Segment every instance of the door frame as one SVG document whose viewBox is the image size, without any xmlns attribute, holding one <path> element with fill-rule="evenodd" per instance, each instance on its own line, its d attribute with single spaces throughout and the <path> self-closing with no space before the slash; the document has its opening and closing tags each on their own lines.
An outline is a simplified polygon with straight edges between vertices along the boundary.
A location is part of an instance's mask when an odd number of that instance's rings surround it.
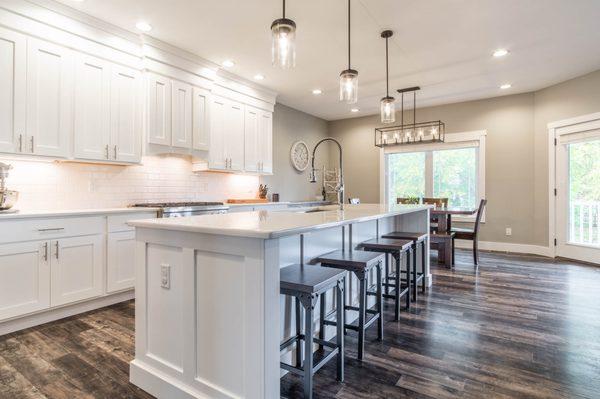
<svg viewBox="0 0 600 399">
<path fill-rule="evenodd" d="M 600 112 L 598 112 L 548 123 L 548 196 L 548 226 L 548 246 L 550 250 L 550 254 L 553 258 L 557 256 L 557 225 L 556 221 L 557 207 L 557 199 L 556 192 L 557 188 L 556 179 L 557 178 L 556 171 L 557 167 L 556 162 L 556 155 L 558 139 L 561 134 L 571 133 L 578 128 L 578 125 L 585 125 L 585 130 L 594 129 L 600 129 Z"/>
</svg>

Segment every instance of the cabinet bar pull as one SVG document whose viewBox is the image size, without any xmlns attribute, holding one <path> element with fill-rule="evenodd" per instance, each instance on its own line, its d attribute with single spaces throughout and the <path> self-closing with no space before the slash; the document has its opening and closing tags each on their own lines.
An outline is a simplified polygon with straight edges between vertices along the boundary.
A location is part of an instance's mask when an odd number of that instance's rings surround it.
<svg viewBox="0 0 600 399">
<path fill-rule="evenodd" d="M 59 242 L 57 241 L 56 240 L 55 245 L 56 249 L 55 256 L 58 261 L 59 258 Z"/>
<path fill-rule="evenodd" d="M 44 229 L 39 229 L 36 231 L 41 232 L 58 231 L 66 230 L 64 229 L 66 228 L 42 228 Z"/>
<path fill-rule="evenodd" d="M 117 145 L 115 145 L 114 148 L 114 158 L 116 161 L 117 157 L 117 153 L 118 151 L 117 149 Z"/>
<path fill-rule="evenodd" d="M 44 244 L 44 255 L 43 257 L 44 261 L 48 261 L 48 242 L 47 242 L 45 243 Z"/>
<path fill-rule="evenodd" d="M 31 153 L 34 153 L 34 136 L 31 136 L 30 140 L 31 148 Z"/>
<path fill-rule="evenodd" d="M 19 134 L 18 143 L 19 141 L 19 152 L 22 152 L 23 138 L 22 134 Z"/>
<path fill-rule="evenodd" d="M 106 159 L 109 159 L 109 145 L 107 144 L 105 148 L 105 155 Z"/>
</svg>

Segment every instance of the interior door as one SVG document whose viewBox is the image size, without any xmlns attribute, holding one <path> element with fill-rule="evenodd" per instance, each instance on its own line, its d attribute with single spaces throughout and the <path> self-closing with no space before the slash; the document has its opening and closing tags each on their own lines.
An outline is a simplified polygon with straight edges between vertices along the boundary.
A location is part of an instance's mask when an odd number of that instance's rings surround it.
<svg viewBox="0 0 600 399">
<path fill-rule="evenodd" d="M 566 132 L 559 132 L 556 149 L 556 225 L 557 255 L 573 259 L 596 263 L 600 263 L 600 129 L 594 130 Z"/>
<path fill-rule="evenodd" d="M 172 81 L 172 146 L 175 147 L 190 149 L 192 146 L 192 88 L 190 85 L 176 81 Z"/>
<path fill-rule="evenodd" d="M 110 233 L 108 236 L 108 245 L 107 252 L 108 256 L 107 263 L 107 292 L 114 292 L 133 288 L 135 283 L 135 231 Z"/>
<path fill-rule="evenodd" d="M 244 137 L 244 145 L 245 149 L 244 160 L 244 170 L 248 172 L 258 172 L 259 170 L 260 157 L 259 140 L 259 132 L 260 112 L 258 109 L 247 106 L 245 108 Z"/>
<path fill-rule="evenodd" d="M 227 109 L 226 128 L 225 151 L 230 161 L 230 170 L 237 171 L 242 171 L 244 167 L 244 108 L 243 104 L 233 101 L 229 101 L 229 105 Z"/>
<path fill-rule="evenodd" d="M 154 144 L 167 146 L 171 146 L 171 121 L 172 117 L 171 100 L 171 81 L 166 77 L 151 73 L 147 74 L 148 96 L 148 140 L 150 144 Z"/>
<path fill-rule="evenodd" d="M 96 297 L 103 293 L 102 279 L 104 244 L 103 235 L 94 235 L 61 239 L 51 242 L 51 306 L 56 306 Z"/>
<path fill-rule="evenodd" d="M 225 150 L 225 124 L 227 108 L 227 102 L 224 98 L 216 96 L 212 96 L 211 102 L 210 135 L 209 166 L 210 169 L 223 170 L 227 169 L 226 155 Z"/>
<path fill-rule="evenodd" d="M 27 82 L 28 91 L 27 96 L 27 142 L 25 146 L 28 152 L 40 155 L 59 157 L 67 157 L 69 153 L 69 139 L 72 134 L 72 110 L 73 86 L 72 77 L 73 73 L 72 54 L 69 49 L 42 41 L 30 38 L 28 41 Z"/>
<path fill-rule="evenodd" d="M 23 148 L 23 142 L 26 130 L 26 37 L 20 34 L 0 28 L 0 144 L 0 152 L 17 153 Z"/>
<path fill-rule="evenodd" d="M 118 161 L 135 163 L 141 161 L 141 132 L 142 128 L 141 117 L 140 82 L 140 73 L 134 69 L 126 68 L 121 66 L 113 65 L 111 73 L 112 74 L 111 85 L 111 142 L 112 158 Z"/>
<path fill-rule="evenodd" d="M 94 160 L 110 160 L 110 64 L 106 61 L 81 54 L 76 57 L 75 73 L 74 136 L 74 150 L 76 158 Z"/>
<path fill-rule="evenodd" d="M 50 279 L 49 242 L 31 242 L 0 245 L 0 320 L 18 316 L 49 308 L 50 304 Z"/>
<path fill-rule="evenodd" d="M 273 173 L 273 126 L 272 113 L 268 112 L 262 111 L 260 116 L 259 127 L 259 143 L 258 145 L 262 167 L 261 172 L 267 174 Z"/>
</svg>

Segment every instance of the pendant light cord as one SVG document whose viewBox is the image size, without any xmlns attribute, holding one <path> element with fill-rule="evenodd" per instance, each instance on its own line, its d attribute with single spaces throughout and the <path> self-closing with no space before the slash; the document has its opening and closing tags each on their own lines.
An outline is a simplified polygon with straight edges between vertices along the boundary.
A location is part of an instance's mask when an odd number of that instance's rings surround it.
<svg viewBox="0 0 600 399">
<path fill-rule="evenodd" d="M 285 19 L 286 5 L 286 1 L 284 0 L 283 1 L 283 19 Z"/>
<path fill-rule="evenodd" d="M 389 97 L 389 68 L 388 49 L 388 39 L 386 36 L 385 40 L 386 46 L 386 97 Z"/>
<path fill-rule="evenodd" d="M 351 8 L 350 10 L 351 4 L 351 0 L 348 0 L 348 69 L 351 69 Z"/>
</svg>

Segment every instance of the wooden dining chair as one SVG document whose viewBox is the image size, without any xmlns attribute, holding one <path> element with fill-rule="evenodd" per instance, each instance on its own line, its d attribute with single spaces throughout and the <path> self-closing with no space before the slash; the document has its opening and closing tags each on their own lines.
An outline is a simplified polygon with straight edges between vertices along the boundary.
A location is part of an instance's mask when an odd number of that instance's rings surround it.
<svg viewBox="0 0 600 399">
<path fill-rule="evenodd" d="M 478 235 L 480 224 L 484 209 L 487 203 L 487 199 L 481 199 L 479 207 L 476 216 L 475 224 L 473 229 L 452 227 L 450 232 L 455 233 L 454 239 L 458 239 L 473 240 L 473 258 L 475 266 L 478 266 L 479 261 L 478 252 Z M 453 259 L 454 257 L 454 250 L 455 246 L 453 241 Z"/>
</svg>

